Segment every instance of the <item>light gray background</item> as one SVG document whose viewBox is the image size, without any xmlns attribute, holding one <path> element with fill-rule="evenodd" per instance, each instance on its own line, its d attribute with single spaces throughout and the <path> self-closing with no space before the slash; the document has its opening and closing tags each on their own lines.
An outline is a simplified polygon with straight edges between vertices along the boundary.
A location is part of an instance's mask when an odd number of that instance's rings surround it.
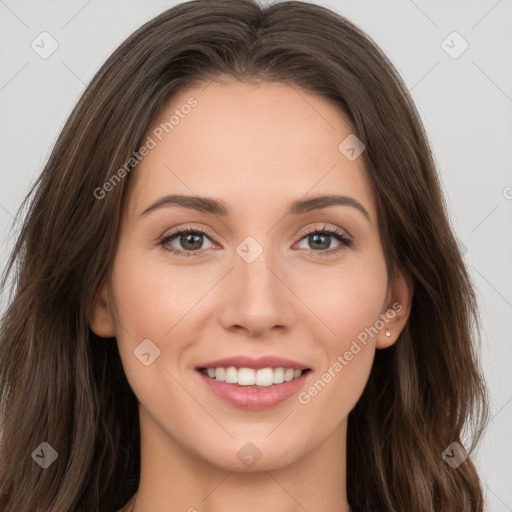
<svg viewBox="0 0 512 512">
<path fill-rule="evenodd" d="M 452 225 L 459 240 L 480 300 L 483 324 L 482 359 L 492 398 L 490 426 L 476 458 L 483 478 L 490 511 L 499 512 L 512 511 L 512 472 L 510 468 L 512 453 L 512 383 L 510 366 L 512 361 L 512 271 L 512 5 L 511 0 L 452 1 L 388 0 L 368 1 L 325 0 L 315 2 L 338 11 L 365 30 L 386 53 L 402 75 L 417 105 L 430 138 L 447 198 Z M 159 0 L 0 0 L 0 238 L 1 244 L 0 269 L 4 268 L 13 239 L 9 234 L 13 216 L 32 182 L 40 172 L 64 122 L 89 80 L 114 49 L 141 24 L 178 2 Z M 60 46 L 49 58 L 43 60 L 30 46 L 42 31 L 48 31 Z M 469 43 L 468 49 L 455 60 L 446 53 L 441 44 L 455 30 Z M 460 41 L 448 39 L 447 44 L 460 49 Z"/>
</svg>

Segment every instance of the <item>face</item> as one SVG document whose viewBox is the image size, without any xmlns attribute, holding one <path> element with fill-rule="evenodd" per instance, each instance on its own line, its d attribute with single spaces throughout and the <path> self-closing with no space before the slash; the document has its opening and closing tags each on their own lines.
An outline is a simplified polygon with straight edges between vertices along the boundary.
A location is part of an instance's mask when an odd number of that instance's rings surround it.
<svg viewBox="0 0 512 512">
<path fill-rule="evenodd" d="M 100 336 L 116 335 L 126 376 L 140 403 L 141 434 L 156 437 L 174 450 L 233 472 L 276 468 L 295 463 L 329 439 L 342 440 L 348 414 L 358 400 L 367 382 L 376 348 L 384 348 L 395 341 L 405 321 L 406 286 L 389 282 L 380 241 L 375 199 L 361 158 L 349 158 L 338 146 L 355 130 L 330 102 L 282 83 L 241 84 L 237 82 L 215 83 L 179 92 L 155 120 L 145 138 L 149 151 L 132 172 L 113 271 L 97 304 L 91 326 Z M 170 194 L 192 197 L 185 205 L 170 201 Z M 345 196 L 337 202 L 311 202 L 315 197 Z M 247 457 L 260 458 L 254 466 L 243 462 Z M 216 208 L 198 196 L 219 203 Z M 201 368 L 210 368 L 211 379 Z M 172 120 L 166 131 L 161 124 Z"/>
</svg>

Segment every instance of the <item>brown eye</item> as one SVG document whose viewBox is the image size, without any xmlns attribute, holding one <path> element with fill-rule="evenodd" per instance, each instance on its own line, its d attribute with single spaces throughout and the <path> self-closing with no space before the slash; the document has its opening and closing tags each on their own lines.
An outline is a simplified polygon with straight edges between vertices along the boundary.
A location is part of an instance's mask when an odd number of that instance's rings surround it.
<svg viewBox="0 0 512 512">
<path fill-rule="evenodd" d="M 193 256 L 204 251 L 210 247 L 203 248 L 204 238 L 210 239 L 210 237 L 203 231 L 197 228 L 192 229 L 177 229 L 161 239 L 160 244 L 166 251 L 185 256 Z M 177 248 L 175 244 L 180 245 Z"/>
<path fill-rule="evenodd" d="M 322 229 L 316 229 L 305 234 L 300 241 L 305 240 L 307 247 L 300 247 L 304 249 L 310 249 L 312 253 L 318 253 L 318 255 L 332 255 L 341 251 L 350 246 L 353 242 L 346 234 L 339 230 L 325 227 Z M 338 245 L 334 248 L 330 248 L 333 241 L 338 241 Z"/>
</svg>

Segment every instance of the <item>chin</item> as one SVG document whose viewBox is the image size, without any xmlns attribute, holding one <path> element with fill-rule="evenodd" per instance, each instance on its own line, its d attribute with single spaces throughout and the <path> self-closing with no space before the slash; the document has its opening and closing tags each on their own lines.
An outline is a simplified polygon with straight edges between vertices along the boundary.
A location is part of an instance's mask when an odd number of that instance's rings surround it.
<svg viewBox="0 0 512 512">
<path fill-rule="evenodd" d="M 281 439 L 272 440 L 264 439 L 268 432 L 259 436 L 247 436 L 243 439 L 239 437 L 230 440 L 229 443 L 219 443 L 217 450 L 212 451 L 211 446 L 205 448 L 207 451 L 201 455 L 208 463 L 227 471 L 243 473 L 252 473 L 262 471 L 268 471 L 280 469 L 294 463 L 298 459 L 300 455 L 297 444 L 288 439 L 288 443 Z M 196 443 L 196 450 L 198 446 Z"/>
</svg>

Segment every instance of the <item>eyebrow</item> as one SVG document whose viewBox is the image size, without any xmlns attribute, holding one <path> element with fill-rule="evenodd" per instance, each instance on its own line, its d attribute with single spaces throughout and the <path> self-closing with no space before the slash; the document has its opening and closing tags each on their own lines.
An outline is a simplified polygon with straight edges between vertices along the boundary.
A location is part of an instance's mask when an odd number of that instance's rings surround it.
<svg viewBox="0 0 512 512">
<path fill-rule="evenodd" d="M 182 195 L 173 194 L 161 197 L 144 210 L 140 215 L 145 215 L 160 208 L 176 206 L 224 217 L 229 216 L 229 209 L 224 201 L 206 197 Z M 347 206 L 357 209 L 371 224 L 371 219 L 369 213 L 361 203 L 352 197 L 343 195 L 321 195 L 303 200 L 294 200 L 289 204 L 287 213 L 293 215 L 298 215 L 336 205 Z"/>
</svg>

